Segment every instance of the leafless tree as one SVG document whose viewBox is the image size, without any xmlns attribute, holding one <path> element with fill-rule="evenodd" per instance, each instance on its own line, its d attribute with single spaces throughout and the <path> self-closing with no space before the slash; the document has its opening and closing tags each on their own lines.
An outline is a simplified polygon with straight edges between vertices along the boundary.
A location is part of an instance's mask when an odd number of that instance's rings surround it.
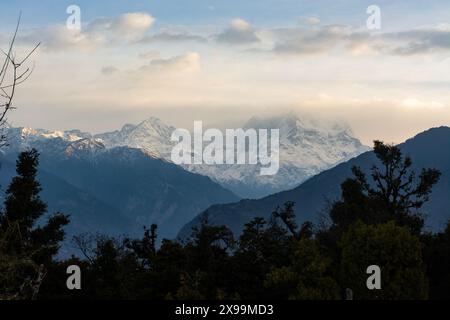
<svg viewBox="0 0 450 320">
<path fill-rule="evenodd" d="M 5 130 L 7 125 L 8 115 L 10 111 L 14 109 L 13 100 L 16 93 L 16 88 L 27 80 L 33 72 L 34 65 L 31 67 L 27 65 L 29 59 L 37 49 L 39 47 L 40 43 L 39 43 L 26 53 L 23 58 L 17 58 L 14 50 L 21 20 L 21 16 L 20 15 L 11 40 L 6 51 L 2 50 L 2 58 L 0 58 L 0 147 L 7 145 L 7 139 Z"/>
</svg>

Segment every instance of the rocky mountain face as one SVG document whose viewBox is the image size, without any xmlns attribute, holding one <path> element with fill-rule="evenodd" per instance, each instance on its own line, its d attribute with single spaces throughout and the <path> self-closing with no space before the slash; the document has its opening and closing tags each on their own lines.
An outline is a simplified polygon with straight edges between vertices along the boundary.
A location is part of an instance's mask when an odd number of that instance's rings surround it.
<svg viewBox="0 0 450 320">
<path fill-rule="evenodd" d="M 51 210 L 72 213 L 73 227 L 72 233 L 83 231 L 105 232 L 111 234 L 140 234 L 142 226 L 157 222 L 161 237 L 174 238 L 179 229 L 211 205 L 235 202 L 241 197 L 256 198 L 297 186 L 310 177 L 339 163 L 347 160 L 367 150 L 354 136 L 348 127 L 336 124 L 329 124 L 308 119 L 301 119 L 291 114 L 286 116 L 267 119 L 253 118 L 244 125 L 243 129 L 280 129 L 280 170 L 276 176 L 260 176 L 260 165 L 186 165 L 181 167 L 171 163 L 171 152 L 175 143 L 171 142 L 171 135 L 175 129 L 154 118 L 148 119 L 137 125 L 125 125 L 121 130 L 95 135 L 78 130 L 62 131 L 22 128 L 8 128 L 9 147 L 3 149 L 1 157 L 1 187 L 5 188 L 14 174 L 14 164 L 18 151 L 34 147 L 41 152 L 41 173 L 45 200 L 49 203 Z"/>
<path fill-rule="evenodd" d="M 4 150 L 0 156 L 0 184 L 2 188 L 1 200 L 4 191 L 15 173 L 15 163 L 18 151 L 29 148 L 35 148 L 41 153 L 39 177 L 43 188 L 43 198 L 49 205 L 49 212 L 60 211 L 71 215 L 72 222 L 68 230 L 70 235 L 86 232 L 136 236 L 142 234 L 142 227 L 155 223 L 159 226 L 159 234 L 161 238 L 174 238 L 181 227 L 195 216 L 199 212 L 214 204 L 237 201 L 239 198 L 207 177 L 189 172 L 173 164 L 155 157 L 145 150 L 127 147 L 117 147 L 107 148 L 101 140 L 78 133 L 56 133 L 43 130 L 11 129 L 16 135 L 10 134 L 10 146 Z"/>
<path fill-rule="evenodd" d="M 260 176 L 260 165 L 252 166 L 247 165 L 213 166 L 204 165 L 196 166 L 189 166 L 188 170 L 209 176 L 227 188 L 244 198 L 259 198 L 288 189 L 294 188 L 309 178 L 344 161 L 348 160 L 370 149 L 362 145 L 360 141 L 354 137 L 349 127 L 317 121 L 310 119 L 301 119 L 291 114 L 286 116 L 264 119 L 255 117 L 251 119 L 244 125 L 244 129 L 279 129 L 280 135 L 280 167 L 278 173 L 272 176 Z"/>
<path fill-rule="evenodd" d="M 342 162 L 346 161 L 368 150 L 359 140 L 355 138 L 350 128 L 341 124 L 323 122 L 307 118 L 301 119 L 293 114 L 289 114 L 284 116 L 264 119 L 256 117 L 249 120 L 242 128 L 246 129 L 280 129 L 280 168 L 277 174 L 273 176 L 260 176 L 261 165 L 182 165 L 186 170 L 206 176 L 243 198 L 260 198 L 278 192 L 296 187 L 307 179 Z M 26 145 L 34 141 L 57 137 L 70 142 L 88 138 L 90 142 L 95 141 L 107 148 L 124 147 L 138 148 L 155 157 L 170 162 L 172 149 L 175 144 L 170 138 L 175 128 L 164 124 L 160 119 L 150 118 L 137 125 L 126 124 L 122 129 L 117 131 L 93 135 L 75 130 L 63 132 L 52 132 L 44 130 L 20 129 L 13 129 L 11 146 Z"/>
<path fill-rule="evenodd" d="M 224 205 L 215 205 L 209 208 L 184 227 L 179 234 L 181 238 L 187 237 L 193 227 L 197 226 L 203 218 L 207 217 L 210 223 L 218 225 L 226 225 L 237 234 L 241 232 L 244 224 L 257 217 L 269 218 L 272 212 L 288 201 L 296 202 L 295 211 L 299 225 L 307 220 L 318 223 L 326 212 L 329 203 L 339 199 L 341 195 L 340 184 L 352 175 L 351 168 L 358 165 L 369 177 L 371 167 L 380 163 L 373 152 L 367 152 L 361 155 L 313 177 L 294 189 L 275 194 L 256 200 L 242 200 L 238 202 Z M 450 147 L 450 127 L 434 128 L 422 133 L 400 145 L 401 149 L 405 155 L 409 155 L 413 161 L 413 170 L 419 174 L 423 168 L 435 168 L 441 171 L 442 175 L 439 182 L 435 187 L 430 197 L 430 202 L 426 204 L 422 210 L 426 216 L 426 227 L 430 230 L 436 231 L 442 229 L 450 218 Z"/>
</svg>

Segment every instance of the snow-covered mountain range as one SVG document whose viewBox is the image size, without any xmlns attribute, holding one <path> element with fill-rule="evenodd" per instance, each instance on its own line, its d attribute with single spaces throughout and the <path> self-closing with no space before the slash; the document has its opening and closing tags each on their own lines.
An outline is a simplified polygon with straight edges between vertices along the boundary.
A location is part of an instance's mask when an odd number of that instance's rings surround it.
<svg viewBox="0 0 450 320">
<path fill-rule="evenodd" d="M 244 199 L 239 202 L 212 206 L 198 216 L 180 231 L 179 238 L 184 239 L 190 235 L 190 230 L 198 226 L 206 217 L 210 224 L 219 226 L 224 225 L 231 229 L 236 237 L 241 234 L 245 224 L 258 216 L 269 221 L 273 212 L 277 207 L 281 207 L 288 201 L 296 201 L 294 210 L 297 224 L 300 225 L 306 221 L 319 225 L 324 222 L 324 212 L 328 212 L 328 207 L 330 202 L 338 201 L 342 196 L 341 184 L 349 178 L 353 176 L 352 167 L 359 167 L 366 175 L 370 184 L 375 183 L 371 177 L 371 172 L 374 165 L 382 169 L 382 164 L 372 150 L 328 170 L 322 172 L 295 188 L 255 200 Z M 418 174 L 425 168 L 433 168 L 439 170 L 442 175 L 429 197 L 430 201 L 425 203 L 424 207 L 419 210 L 425 220 L 426 228 L 430 231 L 437 232 L 445 228 L 450 218 L 450 149 L 444 146 L 450 145 L 450 127 L 439 127 L 430 129 L 417 135 L 398 146 L 404 155 L 412 158 L 412 165 L 410 169 Z"/>
<path fill-rule="evenodd" d="M 272 118 L 263 118 L 255 117 L 243 124 L 243 129 L 280 129 L 280 169 L 277 175 L 271 176 L 263 176 L 259 175 L 260 166 L 256 165 L 185 165 L 183 169 L 207 176 L 242 197 L 247 198 L 256 198 L 295 187 L 309 178 L 340 163 L 355 157 L 369 149 L 356 138 L 348 126 L 338 123 L 330 123 L 309 118 L 299 117 L 291 113 L 286 115 Z M 170 138 L 175 128 L 164 123 L 156 118 L 150 118 L 136 125 L 127 124 L 120 130 L 95 135 L 77 130 L 65 131 L 52 131 L 39 129 L 21 128 L 10 128 L 8 132 L 9 142 L 9 151 L 19 150 L 38 144 L 42 147 L 48 148 L 47 153 L 52 153 L 51 148 L 56 148 L 53 137 L 68 143 L 69 147 L 64 143 L 65 152 L 70 153 L 74 148 L 88 152 L 92 152 L 98 149 L 108 149 L 121 146 L 141 149 L 150 155 L 170 162 L 172 149 L 174 145 Z M 54 141 L 46 146 L 46 141 Z"/>
<path fill-rule="evenodd" d="M 123 235 L 138 237 L 142 235 L 142 227 L 157 223 L 159 240 L 166 238 L 171 239 L 175 237 L 181 227 L 191 220 L 198 214 L 214 204 L 236 202 L 239 197 L 205 176 L 190 172 L 174 164 L 155 157 L 145 150 L 123 146 L 107 148 L 100 139 L 87 136 L 81 133 L 53 132 L 44 130 L 10 129 L 10 146 L 0 152 L 0 203 L 4 201 L 5 192 L 12 179 L 16 175 L 15 164 L 17 157 L 17 151 L 31 147 L 36 148 L 40 153 L 38 179 L 42 187 L 41 197 L 48 205 L 49 213 L 62 212 L 70 215 L 71 223 L 66 230 L 68 237 L 64 247 L 65 253 L 70 253 L 70 244 L 71 236 L 83 233 L 101 234 L 118 236 Z"/>
</svg>

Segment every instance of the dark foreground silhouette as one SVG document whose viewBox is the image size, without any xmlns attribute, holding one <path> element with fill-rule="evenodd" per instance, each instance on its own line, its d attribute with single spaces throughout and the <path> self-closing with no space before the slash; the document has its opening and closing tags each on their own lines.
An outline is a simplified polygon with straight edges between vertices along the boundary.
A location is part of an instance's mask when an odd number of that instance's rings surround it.
<svg viewBox="0 0 450 320">
<path fill-rule="evenodd" d="M 217 300 L 226 299 L 344 299 L 351 289 L 354 299 L 433 299 L 450 298 L 450 223 L 443 232 L 434 234 L 424 232 L 424 219 L 419 209 L 428 201 L 433 187 L 439 180 L 440 172 L 434 169 L 424 169 L 418 173 L 413 172 L 411 159 L 403 156 L 399 148 L 376 141 L 373 149 L 382 166 L 373 168 L 369 178 L 357 167 L 353 167 L 353 177 L 341 183 L 342 199 L 330 205 L 327 219 L 317 226 L 307 222 L 300 226 L 295 223 L 294 202 L 288 202 L 281 208 L 276 208 L 270 219 L 256 218 L 246 224 L 243 233 L 236 239 L 228 227 L 210 225 L 206 218 L 198 228 L 193 229 L 191 237 L 182 243 L 165 239 L 158 248 L 156 224 L 145 230 L 142 239 L 114 238 L 102 235 L 83 234 L 75 237 L 73 241 L 81 256 L 62 261 L 55 259 L 64 236 L 63 228 L 69 223 L 69 217 L 60 213 L 51 216 L 42 224 L 42 217 L 46 216 L 46 205 L 39 198 L 40 186 L 36 178 L 39 154 L 34 150 L 21 153 L 17 162 L 17 175 L 9 185 L 0 219 L 0 299 L 172 299 L 176 300 L 209 299 Z M 75 264 L 81 268 L 81 290 L 69 290 L 66 285 L 67 267 Z M 369 290 L 366 283 L 368 277 L 367 268 L 375 264 L 381 268 L 381 290 Z"/>
</svg>

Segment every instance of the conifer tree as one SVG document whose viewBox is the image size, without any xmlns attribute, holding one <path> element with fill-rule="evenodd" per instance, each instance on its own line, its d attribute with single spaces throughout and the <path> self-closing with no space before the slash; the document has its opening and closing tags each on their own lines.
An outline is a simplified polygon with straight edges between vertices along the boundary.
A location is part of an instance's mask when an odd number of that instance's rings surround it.
<svg viewBox="0 0 450 320">
<path fill-rule="evenodd" d="M 330 213 L 335 229 L 341 234 L 356 221 L 360 220 L 368 224 L 381 224 L 390 221 L 394 221 L 400 226 L 405 226 L 414 234 L 420 234 L 424 224 L 423 218 L 419 211 L 428 200 L 434 186 L 439 180 L 441 174 L 439 170 L 429 168 L 423 169 L 418 176 L 412 169 L 412 161 L 410 157 L 403 155 L 399 147 L 385 144 L 379 140 L 374 142 L 374 152 L 382 166 L 374 165 L 371 170 L 371 182 L 359 167 L 352 168 L 354 177 L 346 180 L 342 185 L 342 201 L 335 203 Z"/>
<path fill-rule="evenodd" d="M 6 192 L 3 211 L 0 215 L 0 272 L 1 276 L 0 281 L 0 294 L 8 298 L 25 299 L 35 298 L 46 273 L 46 266 L 50 265 L 58 251 L 60 242 L 64 239 L 64 232 L 63 227 L 69 223 L 68 216 L 58 213 L 49 217 L 46 224 L 39 224 L 47 212 L 47 206 L 41 199 L 39 195 L 41 188 L 40 184 L 37 180 L 37 176 L 39 161 L 39 154 L 35 149 L 23 152 L 19 155 L 16 165 L 17 176 L 13 178 Z"/>
</svg>

